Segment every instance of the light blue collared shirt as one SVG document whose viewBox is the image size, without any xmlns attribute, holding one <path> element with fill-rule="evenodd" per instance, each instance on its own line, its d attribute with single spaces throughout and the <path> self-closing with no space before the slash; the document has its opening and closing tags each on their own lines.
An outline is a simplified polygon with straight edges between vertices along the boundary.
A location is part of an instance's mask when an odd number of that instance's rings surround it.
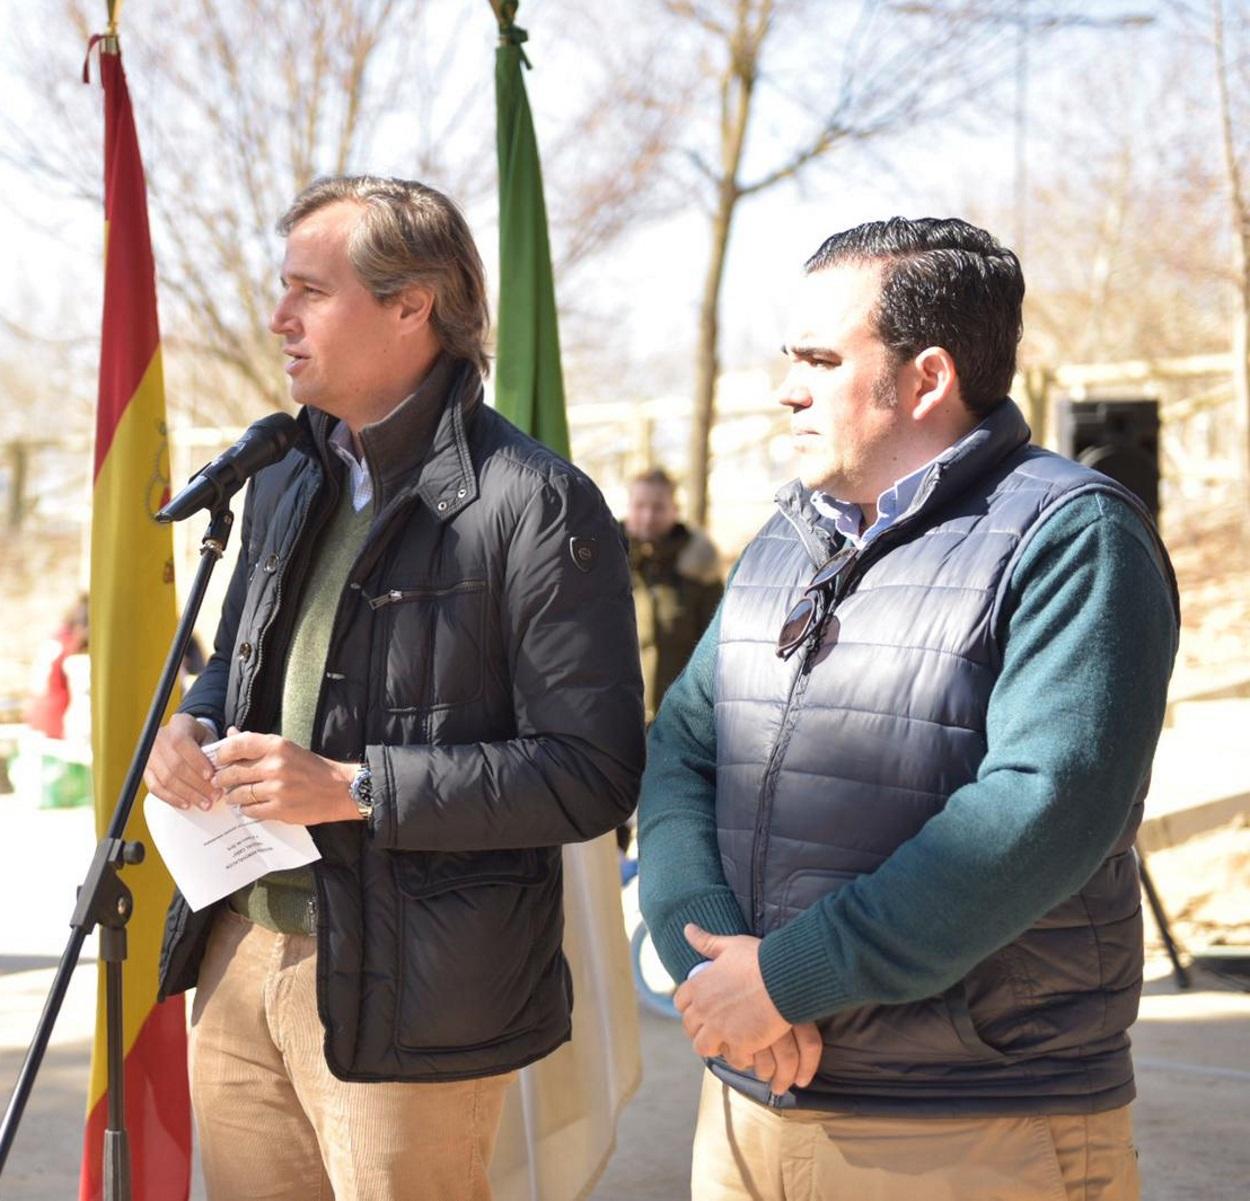
<svg viewBox="0 0 1250 1201">
<path fill-rule="evenodd" d="M 368 466 L 363 457 L 357 458 L 355 452 L 350 430 L 346 423 L 340 420 L 331 433 L 328 440 L 329 446 L 348 466 L 353 508 L 358 513 L 373 499 L 373 485 Z"/>
<path fill-rule="evenodd" d="M 923 479 L 936 460 L 931 460 L 915 471 L 897 481 L 888 489 L 880 494 L 877 500 L 877 516 L 872 525 L 860 532 L 864 517 L 860 506 L 852 502 L 841 501 L 822 491 L 812 491 L 811 503 L 818 514 L 833 526 L 834 530 L 845 537 L 851 546 L 861 549 L 891 526 L 908 510 L 915 498 Z"/>
</svg>

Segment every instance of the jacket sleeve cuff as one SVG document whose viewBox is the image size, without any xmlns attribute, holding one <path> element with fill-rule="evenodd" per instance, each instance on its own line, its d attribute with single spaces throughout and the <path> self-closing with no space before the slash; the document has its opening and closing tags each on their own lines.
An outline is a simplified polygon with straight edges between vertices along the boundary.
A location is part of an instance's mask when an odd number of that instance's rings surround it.
<svg viewBox="0 0 1250 1201">
<path fill-rule="evenodd" d="M 363 761 L 371 773 L 373 808 L 367 823 L 367 833 L 374 845 L 387 849 L 393 849 L 396 845 L 397 824 L 395 783 L 391 761 L 386 746 L 371 746 L 366 748 Z"/>
<path fill-rule="evenodd" d="M 759 951 L 759 964 L 766 990 L 781 1015 L 792 1024 L 822 1019 L 851 1004 L 845 986 L 832 970 L 826 950 L 827 931 L 819 908 L 813 908 L 763 938 Z"/>
<path fill-rule="evenodd" d="M 223 737 L 226 727 L 223 714 L 202 703 L 198 704 L 194 703 L 187 704 L 185 701 L 177 708 L 176 712 L 189 715 L 207 725 L 211 725 L 216 730 L 215 738 Z"/>
<path fill-rule="evenodd" d="M 737 901 L 728 889 L 685 900 L 682 904 L 680 910 L 651 931 L 652 940 L 657 952 L 673 979 L 679 984 L 686 980 L 692 968 L 706 960 L 686 942 L 683 930 L 685 925 L 691 921 L 710 933 L 724 935 L 737 935 L 750 933 Z"/>
<path fill-rule="evenodd" d="M 219 740 L 222 736 L 220 724 L 213 718 L 202 715 L 196 715 L 195 720 L 209 730 L 212 735 L 214 740 Z"/>
</svg>

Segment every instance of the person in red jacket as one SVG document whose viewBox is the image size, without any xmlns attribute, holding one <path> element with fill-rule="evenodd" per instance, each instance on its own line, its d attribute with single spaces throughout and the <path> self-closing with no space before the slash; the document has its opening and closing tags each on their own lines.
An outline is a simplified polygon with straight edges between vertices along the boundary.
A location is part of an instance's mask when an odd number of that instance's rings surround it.
<svg viewBox="0 0 1250 1201">
<path fill-rule="evenodd" d="M 40 690 L 29 699 L 25 716 L 26 725 L 50 738 L 60 739 L 64 737 L 64 718 L 70 702 L 70 688 L 64 665 L 65 658 L 87 650 L 88 622 L 86 594 L 80 594 L 78 600 L 66 613 L 58 630 L 44 645 L 34 678 L 41 681 Z"/>
</svg>

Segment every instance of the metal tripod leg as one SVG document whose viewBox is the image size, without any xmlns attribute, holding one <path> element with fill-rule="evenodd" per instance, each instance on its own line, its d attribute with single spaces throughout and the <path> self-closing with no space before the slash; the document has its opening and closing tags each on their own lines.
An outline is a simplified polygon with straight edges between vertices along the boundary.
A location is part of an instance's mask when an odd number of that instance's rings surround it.
<svg viewBox="0 0 1250 1201">
<path fill-rule="evenodd" d="M 1191 986 L 1191 977 L 1180 959 L 1178 950 L 1171 933 L 1170 925 L 1146 865 L 1145 857 L 1135 845 L 1134 849 L 1137 858 L 1140 878 L 1146 894 L 1154 919 L 1162 937 L 1173 968 L 1173 972 L 1178 988 L 1184 990 Z"/>
</svg>

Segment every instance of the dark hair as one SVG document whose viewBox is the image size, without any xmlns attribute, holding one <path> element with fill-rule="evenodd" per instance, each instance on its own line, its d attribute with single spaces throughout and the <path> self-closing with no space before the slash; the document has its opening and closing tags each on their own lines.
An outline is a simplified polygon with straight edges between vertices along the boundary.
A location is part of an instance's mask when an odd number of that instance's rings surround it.
<svg viewBox="0 0 1250 1201">
<path fill-rule="evenodd" d="M 629 482 L 629 486 L 640 485 L 651 485 L 665 487 L 671 494 L 676 492 L 676 483 L 663 467 L 654 467 L 632 477 Z"/>
<path fill-rule="evenodd" d="M 364 213 L 348 238 L 348 255 L 361 282 L 383 304 L 413 284 L 429 288 L 434 295 L 431 322 L 443 349 L 451 356 L 471 361 L 485 376 L 490 367 L 485 345 L 490 324 L 485 271 L 467 223 L 454 203 L 445 195 L 417 181 L 369 176 L 324 177 L 313 182 L 297 196 L 278 223 L 278 232 L 285 238 L 300 221 L 329 204 L 347 200 L 361 205 Z"/>
<path fill-rule="evenodd" d="M 1017 346 L 1022 334 L 1023 275 L 1016 255 L 983 230 L 957 218 L 892 219 L 867 223 L 829 237 L 804 266 L 808 275 L 839 265 L 883 265 L 881 292 L 872 318 L 878 335 L 900 363 L 933 345 L 945 349 L 954 361 L 964 403 L 974 414 L 984 414 L 1009 392 L 1015 371 Z"/>
</svg>

